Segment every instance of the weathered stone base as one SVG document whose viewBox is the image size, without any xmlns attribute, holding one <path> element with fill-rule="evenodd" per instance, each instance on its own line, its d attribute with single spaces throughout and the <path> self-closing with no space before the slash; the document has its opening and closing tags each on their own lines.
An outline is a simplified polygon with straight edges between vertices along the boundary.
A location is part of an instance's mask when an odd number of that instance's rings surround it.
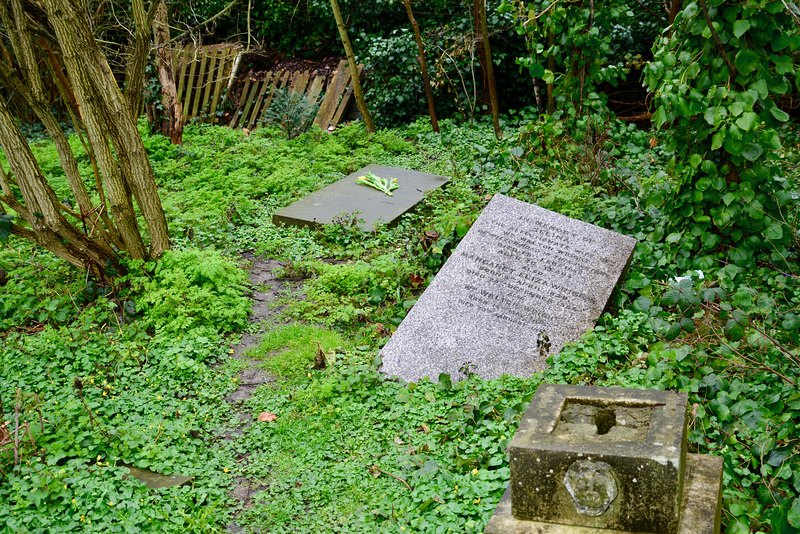
<svg viewBox="0 0 800 534">
<path fill-rule="evenodd" d="M 686 454 L 686 472 L 683 490 L 683 505 L 681 511 L 681 521 L 678 534 L 718 534 L 720 530 L 722 495 L 722 475 L 723 461 L 721 457 L 706 455 Z M 511 488 L 507 489 L 485 529 L 483 534 L 632 534 L 621 531 L 551 523 L 518 520 L 513 517 L 511 511 Z"/>
</svg>

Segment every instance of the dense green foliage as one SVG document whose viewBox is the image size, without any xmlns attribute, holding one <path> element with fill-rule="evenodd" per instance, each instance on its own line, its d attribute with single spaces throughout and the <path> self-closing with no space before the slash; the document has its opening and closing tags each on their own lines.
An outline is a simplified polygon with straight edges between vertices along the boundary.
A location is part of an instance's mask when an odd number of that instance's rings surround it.
<svg viewBox="0 0 800 534">
<path fill-rule="evenodd" d="M 177 331 L 154 339 L 141 328 L 142 323 L 125 324 L 119 301 L 96 292 L 57 307 L 45 308 L 26 322 L 40 325 L 32 331 L 24 328 L 25 320 L 5 331 L 0 342 L 0 366 L 3 370 L 1 397 L 5 419 L 13 418 L 14 408 L 19 406 L 23 431 L 20 452 L 23 462 L 15 467 L 10 447 L 4 446 L 0 456 L 0 522 L 3 532 L 49 532 L 100 531 L 207 532 L 225 515 L 226 493 L 221 474 L 228 463 L 225 453 L 208 445 L 206 436 L 224 421 L 223 395 L 233 384 L 234 366 L 214 370 L 210 364 L 222 356 L 223 347 L 215 330 L 182 336 Z M 126 465 L 198 476 L 199 484 L 154 493 L 127 476 Z M 37 297 L 64 290 L 63 276 L 71 278 L 78 273 L 62 273 L 58 278 L 26 277 L 25 266 L 18 270 L 7 248 L 0 261 L 18 287 Z M 30 262 L 44 273 L 52 269 L 48 261 L 40 263 L 35 259 Z M 59 315 L 66 310 L 69 314 L 68 325 Z"/>
<path fill-rule="evenodd" d="M 156 265 L 130 265 L 131 273 L 115 287 L 100 287 L 42 251 L 14 240 L 0 250 L 0 268 L 8 272 L 0 301 L 3 420 L 12 420 L 19 397 L 21 420 L 29 423 L 17 466 L 8 447 L 0 451 L 0 522 L 5 532 L 90 531 L 206 532 L 225 528 L 236 509 L 229 492 L 241 479 L 252 480 L 251 504 L 238 512 L 237 523 L 257 532 L 481 532 L 509 479 L 505 448 L 535 388 L 541 381 L 686 390 L 691 398 L 690 450 L 725 456 L 724 523 L 729 532 L 791 532 L 798 527 L 800 464 L 796 461 L 800 324 L 797 257 L 790 249 L 779 265 L 762 261 L 750 268 L 731 260 L 736 243 L 687 253 L 681 227 L 646 199 L 681 182 L 672 160 L 680 156 L 665 138 L 594 115 L 536 121 L 530 111 L 504 118 L 505 140 L 497 141 L 490 124 L 481 121 L 473 128 L 442 120 L 442 135 L 433 134 L 427 120 L 368 136 L 357 123 L 328 135 L 314 129 L 291 140 L 272 127 L 247 134 L 201 124 L 190 125 L 181 148 L 141 129 L 163 196 L 177 249 Z M 378 351 L 494 194 L 502 193 L 633 236 L 640 242 L 610 314 L 580 340 L 552 358 L 544 376 L 451 382 L 446 378 L 406 385 L 376 372 Z M 451 175 L 451 183 L 430 195 L 395 227 L 363 232 L 354 224 L 359 214 L 343 214 L 337 222 L 317 230 L 275 227 L 271 211 L 342 177 L 369 162 Z M 276 376 L 239 407 L 224 401 L 245 361 L 228 359 L 231 332 L 262 331 L 262 325 L 247 325 L 246 275 L 233 258 L 242 250 L 282 260 L 281 277 L 306 280 L 301 294 L 283 296 L 285 326 L 266 325 L 259 344 L 245 355 Z M 149 491 L 126 477 L 126 465 L 196 476 L 191 486 Z M 798 136 L 784 127 L 774 164 L 788 191 L 797 190 Z M 792 198 L 781 231 L 796 236 L 797 199 Z M 275 413 L 275 422 L 251 421 L 240 428 L 238 413 Z M 47 142 L 33 147 L 53 160 L 48 170 L 59 184 L 57 156 Z M 319 349 L 326 353 L 327 369 L 312 370 Z"/>
<path fill-rule="evenodd" d="M 366 92 L 379 124 L 398 126 L 369 135 L 357 122 L 327 133 L 309 125 L 315 105 L 280 93 L 269 112 L 270 123 L 248 132 L 197 123 L 187 126 L 182 147 L 139 126 L 162 196 L 175 249 L 155 263 L 127 262 L 128 274 L 105 287 L 39 248 L 9 236 L 10 214 L 0 214 L 0 424 L 0 482 L 0 532 L 222 532 L 231 521 L 255 532 L 481 532 L 507 484 L 509 473 L 505 447 L 540 382 L 685 390 L 690 397 L 689 451 L 723 456 L 725 532 L 800 532 L 800 259 L 800 136 L 791 115 L 799 83 L 800 15 L 794 3 L 772 0 L 683 2 L 671 27 L 666 14 L 626 0 L 556 2 L 488 1 L 488 23 L 501 94 L 503 140 L 484 119 L 471 4 L 444 0 L 415 4 L 441 120 L 439 135 L 421 115 L 425 105 L 414 41 L 403 6 L 398 1 L 341 2 L 360 61 L 366 64 Z M 634 237 L 638 241 L 633 260 L 608 312 L 593 330 L 549 359 L 547 372 L 529 377 L 453 382 L 445 375 L 409 385 L 379 373 L 379 350 L 497 192 Z M 373 162 L 453 177 L 392 227 L 361 231 L 357 213 L 345 213 L 318 230 L 274 226 L 272 212 Z M 211 29 L 220 40 L 250 29 L 256 43 L 309 58 L 340 52 L 327 0 L 270 0 L 237 5 Z M 250 285 L 242 252 L 281 261 L 276 275 L 303 285 L 276 298 L 280 313 L 267 324 L 249 323 Z M 613 86 L 638 82 L 640 74 L 651 95 L 653 132 L 612 119 Z M 71 196 L 56 149 L 36 126 L 29 128 L 31 146 L 59 199 Z M 182 488 L 149 490 L 127 477 L 129 466 L 196 477 Z M 224 0 L 173 3 L 175 25 L 193 27 L 228 5 Z M 225 397 L 237 390 L 237 372 L 255 364 L 274 377 L 240 405 Z M 128 36 L 119 26 L 129 14 L 123 8 L 98 30 L 121 50 Z M 96 178 L 78 137 L 69 140 L 86 183 Z M 544 114 L 533 98 L 534 83 L 542 95 L 552 83 L 555 112 Z M 251 333 L 258 342 L 239 359 L 230 347 Z M 247 487 L 246 505 L 232 497 Z"/>
<path fill-rule="evenodd" d="M 210 250 L 189 249 L 180 251 L 169 251 L 157 262 L 149 264 L 127 276 L 126 281 L 130 283 L 133 293 L 142 295 L 134 305 L 143 316 L 140 322 L 141 326 L 172 335 L 189 331 L 196 328 L 203 328 L 224 333 L 240 330 L 245 326 L 251 300 L 243 295 L 247 279 L 246 273 L 229 260 Z"/>
<path fill-rule="evenodd" d="M 516 10 L 517 31 L 525 36 L 528 54 L 519 57 L 516 62 L 532 76 L 554 86 L 556 107 L 573 115 L 589 111 L 603 111 L 608 97 L 600 90 L 605 84 L 615 86 L 628 75 L 632 64 L 644 54 L 648 54 L 647 45 L 659 31 L 661 21 L 630 3 L 617 1 L 595 2 L 514 2 L 504 1 L 500 9 L 504 12 Z"/>
<path fill-rule="evenodd" d="M 791 56 L 800 48 L 800 29 L 781 1 L 739 3 L 712 1 L 708 5 L 703 1 L 687 3 L 677 18 L 671 35 L 662 37 L 655 50 L 655 61 L 647 67 L 647 83 L 655 93 L 657 107 L 652 120 L 657 128 L 669 124 L 676 134 L 668 137 L 668 149 L 675 153 L 669 167 L 676 179 L 670 186 L 652 188 L 650 201 L 663 210 L 674 232 L 680 233 L 682 268 L 689 268 L 691 257 L 702 251 L 701 257 L 721 257 L 721 246 L 731 245 L 726 257 L 741 268 L 753 269 L 759 259 L 782 266 L 797 238 L 787 223 L 793 200 L 792 184 L 787 181 L 780 164 L 781 141 L 778 128 L 790 117 L 779 105 L 780 98 L 795 91 L 797 71 Z"/>
</svg>

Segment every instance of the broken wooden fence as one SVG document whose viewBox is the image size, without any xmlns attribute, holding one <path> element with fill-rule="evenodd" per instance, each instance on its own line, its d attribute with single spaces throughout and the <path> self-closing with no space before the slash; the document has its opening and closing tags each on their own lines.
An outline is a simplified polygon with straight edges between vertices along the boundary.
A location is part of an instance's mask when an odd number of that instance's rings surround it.
<svg viewBox="0 0 800 534">
<path fill-rule="evenodd" d="M 214 46 L 196 47 L 189 45 L 173 52 L 173 69 L 176 79 L 178 100 L 182 102 L 184 123 L 189 118 L 206 118 L 216 123 L 217 112 L 234 80 L 240 57 L 240 48 L 236 46 Z"/>
<path fill-rule="evenodd" d="M 229 125 L 234 128 L 245 128 L 252 129 L 258 126 L 278 89 L 287 88 L 295 92 L 301 92 L 314 101 L 324 93 L 315 122 L 322 129 L 335 128 L 343 121 L 353 101 L 353 94 L 350 71 L 347 61 L 343 59 L 331 76 L 306 72 L 271 71 L 259 79 L 246 78 L 235 108 L 230 110 L 232 118 Z M 237 46 L 216 46 L 197 48 L 190 46 L 174 51 L 173 68 L 176 75 L 178 98 L 183 104 L 184 121 L 191 118 L 217 123 L 222 109 L 230 105 L 229 93 L 235 80 L 242 53 Z M 363 65 L 359 65 L 359 72 L 363 71 Z"/>
</svg>

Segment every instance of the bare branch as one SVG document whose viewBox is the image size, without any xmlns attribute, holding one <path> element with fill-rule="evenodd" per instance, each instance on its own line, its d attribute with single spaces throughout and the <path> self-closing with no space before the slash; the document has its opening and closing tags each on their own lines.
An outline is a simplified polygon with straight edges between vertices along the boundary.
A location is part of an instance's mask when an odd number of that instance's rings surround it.
<svg viewBox="0 0 800 534">
<path fill-rule="evenodd" d="M 171 43 L 182 40 L 185 36 L 190 34 L 197 30 L 210 24 L 219 18 L 223 16 L 228 13 L 239 0 L 234 0 L 219 12 L 208 19 L 185 31 L 179 35 L 171 39 L 170 42 Z"/>
</svg>

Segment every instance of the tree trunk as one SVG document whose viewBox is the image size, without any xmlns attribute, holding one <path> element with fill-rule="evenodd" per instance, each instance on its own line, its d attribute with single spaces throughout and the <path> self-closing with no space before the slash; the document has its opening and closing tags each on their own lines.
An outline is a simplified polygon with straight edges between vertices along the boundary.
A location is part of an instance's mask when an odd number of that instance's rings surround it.
<svg viewBox="0 0 800 534">
<path fill-rule="evenodd" d="M 143 0 L 132 0 L 131 5 L 135 26 L 133 37 L 132 53 L 128 57 L 126 68 L 125 89 L 125 97 L 131 115 L 136 121 L 142 108 L 145 70 L 149 55 L 152 32 L 152 24 L 156 8 L 159 4 L 158 0 L 151 0 L 150 10 L 145 11 Z"/>
<path fill-rule="evenodd" d="M 683 0 L 671 0 L 670 4 L 670 8 L 668 12 L 668 18 L 670 26 L 673 24 L 677 15 L 681 10 L 683 5 Z M 671 28 L 670 33 L 671 35 Z"/>
<path fill-rule="evenodd" d="M 0 187 L 4 193 L 0 199 L 7 204 L 21 217 L 30 223 L 36 242 L 72 264 L 82 268 L 88 267 L 95 276 L 103 279 L 107 261 L 120 271 L 120 265 L 113 251 L 96 240 L 90 239 L 67 221 L 61 212 L 56 194 L 47 182 L 26 140 L 22 135 L 7 107 L 4 100 L 0 98 L 0 143 L 7 158 L 24 201 L 24 205 L 14 197 L 9 178 L 4 171 L 0 171 Z M 25 235 L 27 231 L 16 225 L 12 225 L 12 234 Z"/>
<path fill-rule="evenodd" d="M 480 80 L 480 90 L 479 90 L 476 104 L 486 105 L 490 105 L 491 103 L 488 87 L 488 81 L 485 50 L 483 36 L 482 12 L 483 8 L 483 0 L 473 0 L 473 14 L 475 38 L 476 45 L 475 52 L 478 59 L 479 65 L 478 79 Z"/>
<path fill-rule="evenodd" d="M 499 124 L 499 108 L 497 92 L 493 69 L 493 65 L 488 33 L 485 0 L 480 0 L 481 4 L 480 14 L 481 20 L 482 39 L 485 53 L 486 65 L 486 72 L 488 81 L 492 112 L 493 121 L 495 133 L 498 139 L 502 139 L 502 131 Z"/>
<path fill-rule="evenodd" d="M 160 256 L 169 246 L 166 221 L 149 162 L 135 122 L 130 112 L 131 108 L 117 85 L 110 67 L 91 34 L 80 5 L 74 0 L 46 0 L 45 4 L 49 19 L 61 47 L 63 60 L 81 110 L 88 137 L 96 153 L 100 170 L 105 180 L 110 208 L 118 227 L 120 235 L 126 249 L 134 259 L 147 259 Z M 132 194 L 136 199 L 150 234 L 150 251 L 145 250 L 131 200 Z"/>
<path fill-rule="evenodd" d="M 354 54 L 344 23 L 339 7 L 338 0 L 330 0 L 331 5 L 338 29 L 346 54 L 351 71 L 354 95 L 358 106 L 364 120 L 367 132 L 371 133 L 375 131 L 374 122 L 364 100 L 358 69 Z"/>
<path fill-rule="evenodd" d="M 440 130 L 438 124 L 433 96 L 430 84 L 425 55 L 425 51 L 421 35 L 410 4 L 410 0 L 404 0 L 407 13 L 413 29 L 419 50 L 419 61 L 422 73 L 423 82 L 426 94 L 433 131 L 439 134 Z"/>
<path fill-rule="evenodd" d="M 156 62 L 159 80 L 161 84 L 161 101 L 163 110 L 160 119 L 159 129 L 162 134 L 170 139 L 172 144 L 181 145 L 184 126 L 182 103 L 178 102 L 172 56 L 168 48 L 169 40 L 168 11 L 167 0 L 152 0 L 159 2 L 154 23 L 154 40 L 157 52 Z"/>
<path fill-rule="evenodd" d="M 126 100 L 92 34 L 89 16 L 81 0 L 45 0 L 41 3 L 22 0 L 0 0 L 0 18 L 14 57 L 6 51 L 0 64 L 0 86 L 19 95 L 44 125 L 54 142 L 73 197 L 60 200 L 47 180 L 5 102 L 0 99 L 0 144 L 11 169 L 9 174 L 0 166 L 0 213 L 5 214 L 7 206 L 17 219 L 5 227 L 14 235 L 34 241 L 75 266 L 86 269 L 99 280 L 106 278 L 107 265 L 124 274 L 119 252 L 125 252 L 135 259 L 158 257 L 169 245 L 166 222 L 149 162 L 132 113 L 136 108 Z M 95 207 L 66 136 L 50 110 L 42 93 L 40 68 L 48 68 L 70 112 L 79 112 L 82 121 L 72 118 L 94 169 L 100 205 Z M 141 234 L 133 201 L 134 197 L 149 231 L 150 247 L 148 252 Z M 148 41 L 138 47 L 145 60 L 150 47 Z M 142 58 L 134 58 L 129 65 L 144 64 Z M 134 9 L 143 8 L 142 0 L 134 0 Z M 28 221 L 30 228 L 23 227 L 18 220 Z M 138 87 L 129 94 L 141 94 Z M 51 46 L 60 54 L 61 64 Z M 153 21 L 148 13 L 144 21 Z"/>
</svg>

